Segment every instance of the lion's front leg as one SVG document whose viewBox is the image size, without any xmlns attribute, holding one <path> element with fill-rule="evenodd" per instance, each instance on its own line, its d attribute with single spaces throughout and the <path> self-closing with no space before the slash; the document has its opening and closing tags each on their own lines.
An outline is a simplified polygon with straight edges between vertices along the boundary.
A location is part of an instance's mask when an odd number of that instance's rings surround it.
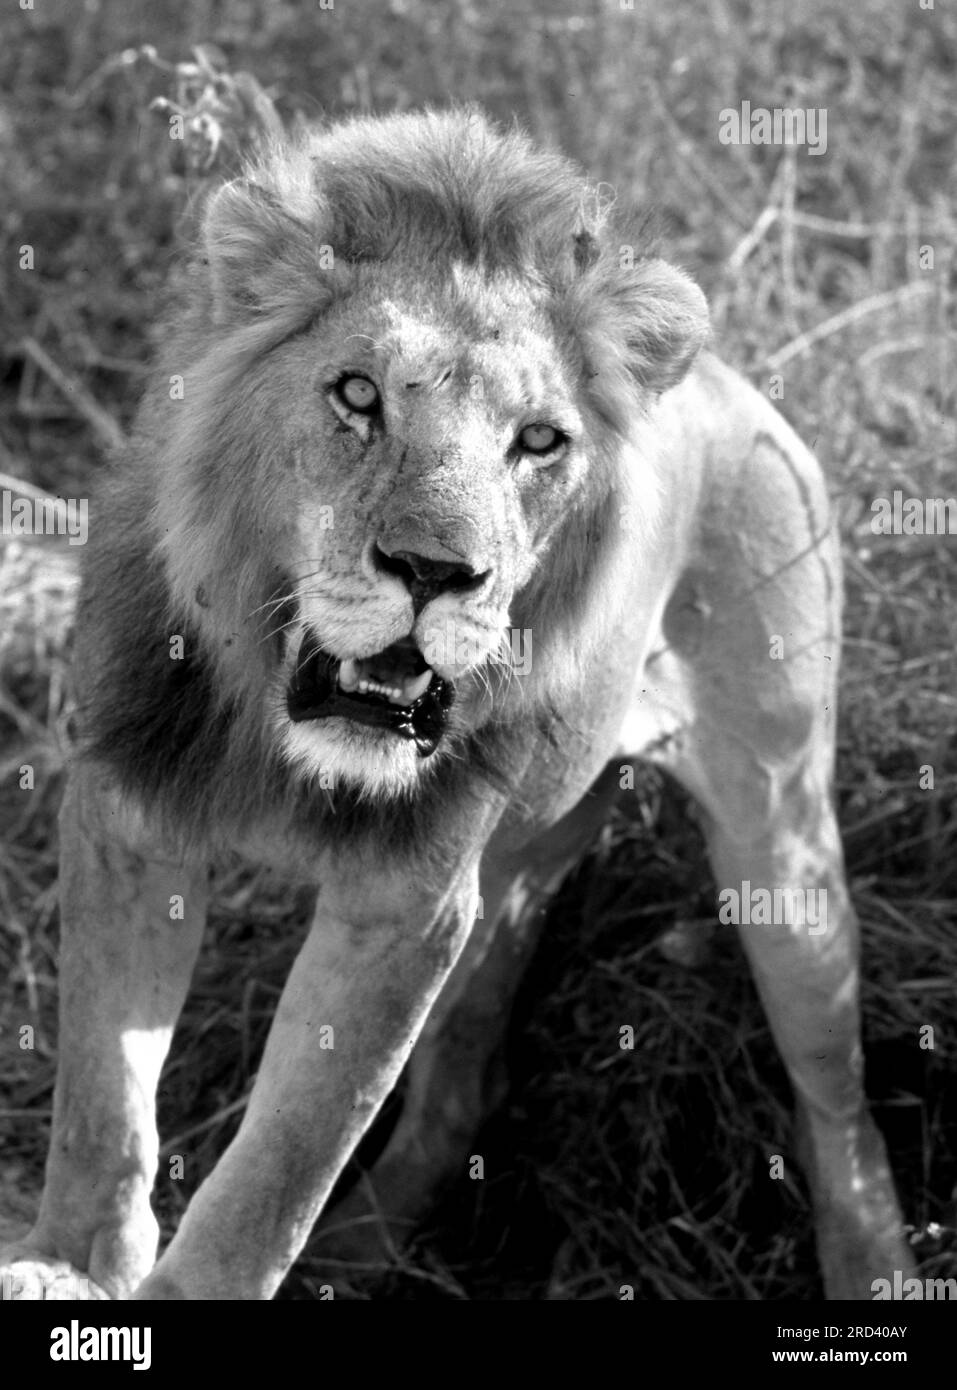
<svg viewBox="0 0 957 1390">
<path fill-rule="evenodd" d="M 154 1098 L 159 1074 L 187 988 L 201 936 L 205 912 L 205 874 L 146 857 L 153 851 L 129 849 L 122 813 L 90 771 L 72 779 L 61 810 L 61 916 L 59 1060 L 45 1185 L 37 1223 L 20 1244 L 0 1252 L 0 1266 L 15 1297 L 49 1297 L 71 1270 L 86 1275 L 111 1297 L 125 1297 L 150 1270 L 156 1255 L 157 1227 L 149 1202 L 157 1160 Z"/>
<path fill-rule="evenodd" d="M 285 985 L 242 1125 L 231 1145 L 195 1196 L 172 1243 L 134 1297 L 138 1299 L 271 1299 L 306 1240 L 341 1170 L 396 1081 L 433 1003 L 462 949 L 475 915 L 478 887 L 478 863 L 455 871 L 453 888 L 432 894 L 416 876 L 375 873 L 369 864 L 344 866 L 321 890 L 313 925 Z"/>
<path fill-rule="evenodd" d="M 461 1170 L 478 1130 L 507 1090 L 504 1039 L 516 993 L 539 940 L 548 902 L 572 868 L 580 862 L 620 792 L 618 766 L 608 766 L 581 800 L 553 825 L 530 840 L 523 840 L 511 824 L 500 825 L 485 851 L 481 871 L 482 914 L 410 1057 L 397 1122 L 380 1155 L 344 1197 L 326 1208 L 310 1250 L 324 1276 L 326 1260 L 365 1266 L 394 1258 L 396 1248 L 407 1241 L 441 1191 Z"/>
</svg>

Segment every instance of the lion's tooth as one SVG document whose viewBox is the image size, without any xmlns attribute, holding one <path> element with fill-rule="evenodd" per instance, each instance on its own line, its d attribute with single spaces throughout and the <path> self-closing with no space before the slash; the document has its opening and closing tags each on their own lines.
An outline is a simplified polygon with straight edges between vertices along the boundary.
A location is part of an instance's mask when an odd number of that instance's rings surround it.
<svg viewBox="0 0 957 1390">
<path fill-rule="evenodd" d="M 361 661 L 349 657 L 340 663 L 338 674 L 338 688 L 345 693 L 357 693 L 363 695 L 380 695 L 399 706 L 408 706 L 424 694 L 432 679 L 432 672 L 429 667 L 417 677 L 403 679 L 393 686 L 361 674 Z"/>
<path fill-rule="evenodd" d="M 359 663 L 354 659 L 346 659 L 341 662 L 338 675 L 338 683 L 341 690 L 347 693 L 354 691 L 359 685 Z"/>
<path fill-rule="evenodd" d="M 425 693 L 431 681 L 433 673 L 431 668 L 427 668 L 417 678 L 404 681 L 400 697 L 403 704 L 411 704 Z"/>
</svg>

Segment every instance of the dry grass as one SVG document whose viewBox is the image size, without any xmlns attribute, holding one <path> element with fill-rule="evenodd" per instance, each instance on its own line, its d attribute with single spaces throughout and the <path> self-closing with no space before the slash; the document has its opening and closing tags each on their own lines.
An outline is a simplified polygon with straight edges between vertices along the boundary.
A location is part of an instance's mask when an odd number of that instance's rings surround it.
<svg viewBox="0 0 957 1390">
<path fill-rule="evenodd" d="M 610 0 L 457 4 L 454 22 L 421 0 L 320 9 L 313 4 L 168 0 L 106 0 L 83 8 L 49 0 L 33 14 L 8 9 L 0 21 L 0 218 L 6 246 L 0 277 L 7 333 L 0 372 L 0 470 L 61 494 L 83 497 L 100 464 L 103 436 L 128 426 L 147 359 L 148 329 L 187 199 L 186 176 L 171 165 L 161 119 L 144 114 L 163 76 L 116 55 L 144 42 L 177 59 L 202 39 L 273 87 L 285 115 L 474 98 L 575 155 L 639 206 L 655 203 L 670 226 L 673 255 L 696 273 L 711 295 L 719 349 L 765 389 L 772 369 L 784 375 L 782 409 L 823 458 L 846 537 L 848 604 L 838 791 L 853 891 L 864 927 L 868 1084 L 929 1273 L 953 1273 L 957 1134 L 957 821 L 957 539 L 870 534 L 870 501 L 897 488 L 919 497 L 957 493 L 953 298 L 957 27 L 952 10 L 869 0 L 842 9 L 821 3 L 678 3 L 623 12 Z M 810 1298 L 818 1292 L 805 1193 L 798 1181 L 768 1182 L 767 1154 L 791 1154 L 788 1088 L 733 938 L 703 931 L 703 963 L 688 970 L 661 939 L 676 922 L 714 917 L 692 811 L 675 791 L 649 774 L 556 902 L 511 1028 L 511 1095 L 473 1146 L 487 1160 L 484 1184 L 461 1178 L 403 1261 L 356 1282 L 361 1296 L 404 1298 L 606 1299 L 628 1282 L 649 1299 Z M 68 551 L 33 545 L 0 552 L 0 1207 L 23 1216 L 40 1184 L 55 1056 L 55 818 L 62 764 L 59 736 L 71 592 Z M 309 906 L 306 895 L 234 867 L 221 871 L 211 937 L 161 1085 L 160 1124 L 169 1148 L 188 1155 L 186 1180 L 159 1183 L 156 1199 L 167 1231 L 231 1134 Z M 743 101 L 828 107 L 828 154 L 718 144 L 718 111 Z M 307 1252 L 285 1285 L 284 1297 L 310 1298 L 316 1277 Z M 37 270 L 19 273 L 14 247 L 36 245 Z M 635 1052 L 617 1048 L 622 1023 L 636 1027 Z M 936 1051 L 917 1047 L 919 1027 L 935 1026 Z M 934 272 L 918 269 L 921 244 L 935 247 Z M 19 1049 L 18 1029 L 35 1026 L 35 1050 Z M 920 790 L 918 769 L 933 764 L 935 790 Z M 35 791 L 19 789 L 20 767 L 35 767 Z"/>
</svg>

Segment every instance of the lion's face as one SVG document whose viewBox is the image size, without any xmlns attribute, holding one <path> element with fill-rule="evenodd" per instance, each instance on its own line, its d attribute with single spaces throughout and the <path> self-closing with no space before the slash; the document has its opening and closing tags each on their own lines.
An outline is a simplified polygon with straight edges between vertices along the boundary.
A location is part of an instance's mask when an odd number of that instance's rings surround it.
<svg viewBox="0 0 957 1390">
<path fill-rule="evenodd" d="M 283 478 L 276 488 L 291 519 L 282 566 L 291 603 L 283 659 L 272 690 L 272 712 L 285 754 L 307 775 L 393 790 L 416 781 L 442 746 L 450 722 L 471 726 L 509 682 L 523 679 L 533 658 L 532 638 L 510 632 L 514 600 L 548 551 L 549 543 L 587 480 L 588 448 L 569 363 L 533 291 L 513 279 L 490 280 L 458 267 L 450 270 L 447 282 L 409 294 L 408 276 L 369 273 L 368 282 L 310 332 L 272 355 L 261 398 L 283 440 Z"/>
<path fill-rule="evenodd" d="M 159 400 L 145 412 L 143 433 L 156 441 L 153 521 L 174 615 L 195 637 L 219 704 L 232 721 L 228 747 L 237 767 L 268 750 L 302 783 L 379 795 L 412 793 L 485 724 L 547 718 L 559 670 L 573 668 L 603 602 L 601 577 L 627 537 L 609 521 L 625 490 L 643 513 L 655 491 L 653 466 L 635 467 L 634 428 L 653 398 L 684 375 L 707 330 L 704 297 L 683 275 L 611 234 L 607 209 L 569 165 L 468 114 L 354 123 L 304 146 L 270 152 L 252 178 L 220 189 L 205 215 L 205 252 L 165 359 L 186 384 L 179 404 Z"/>
</svg>

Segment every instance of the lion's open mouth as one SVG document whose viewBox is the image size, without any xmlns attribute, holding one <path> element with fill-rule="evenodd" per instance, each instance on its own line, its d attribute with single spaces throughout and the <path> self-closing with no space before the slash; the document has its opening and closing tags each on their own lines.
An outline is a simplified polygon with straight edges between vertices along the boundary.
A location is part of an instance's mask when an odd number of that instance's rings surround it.
<svg viewBox="0 0 957 1390">
<path fill-rule="evenodd" d="M 455 693 L 453 684 L 434 673 L 411 638 L 405 638 L 369 658 L 340 660 L 323 650 L 313 635 L 307 632 L 301 644 L 294 673 L 287 691 L 287 711 L 293 723 L 339 716 L 373 727 L 388 729 L 402 737 L 414 740 L 420 757 L 428 757 L 435 751 L 444 733 Z"/>
</svg>

